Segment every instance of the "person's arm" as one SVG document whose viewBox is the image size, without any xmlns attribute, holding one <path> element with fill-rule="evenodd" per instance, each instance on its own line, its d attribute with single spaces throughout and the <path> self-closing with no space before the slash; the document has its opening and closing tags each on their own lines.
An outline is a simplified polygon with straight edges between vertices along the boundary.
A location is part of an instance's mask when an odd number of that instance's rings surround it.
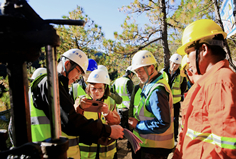
<svg viewBox="0 0 236 159">
<path fill-rule="evenodd" d="M 133 80 L 128 80 L 127 83 L 126 88 L 127 86 L 127 91 L 129 99 L 130 101 L 131 99 L 131 97 L 134 85 L 132 81 Z"/>
<path fill-rule="evenodd" d="M 106 119 L 108 124 L 111 125 L 118 125 L 120 122 L 120 117 L 116 110 L 116 109 L 115 107 L 113 111 L 109 111 L 108 115 L 105 116 L 105 120 Z"/>
<path fill-rule="evenodd" d="M 128 117 L 133 117 L 134 102 L 134 101 L 136 93 L 140 87 L 139 85 L 135 85 L 135 87 L 133 89 L 131 96 L 130 105 L 129 110 Z"/>
<path fill-rule="evenodd" d="M 74 101 L 73 88 L 73 83 L 72 86 L 69 90 L 69 94 Z"/>
<path fill-rule="evenodd" d="M 220 159 L 221 158 L 231 158 L 231 157 L 236 155 L 236 150 L 234 144 L 235 146 L 236 122 L 236 104 L 235 106 L 236 101 L 235 94 L 236 94 L 236 90 L 235 86 L 236 82 L 236 78 L 235 74 L 230 77 L 226 75 L 222 77 L 227 79 L 226 80 L 222 80 L 218 83 L 212 84 L 207 90 L 206 94 L 208 95 L 205 102 L 207 103 L 206 109 L 208 110 L 207 117 L 211 130 L 211 134 L 213 134 L 213 141 L 218 141 L 216 142 L 220 145 L 215 146 L 215 153 L 217 153 Z M 231 77 L 231 79 L 235 82 L 229 82 Z M 224 144 L 220 144 L 221 143 L 226 143 Z"/>
<path fill-rule="evenodd" d="M 121 104 L 122 102 L 122 97 L 115 91 L 111 92 L 110 92 L 109 96 L 114 100 L 116 104 Z"/>
<path fill-rule="evenodd" d="M 151 95 L 149 100 L 149 104 L 151 105 L 145 108 L 153 114 L 154 114 L 155 118 L 151 120 L 139 121 L 136 127 L 136 131 L 137 129 L 140 134 L 148 134 L 152 133 L 159 134 L 163 133 L 170 127 L 171 123 L 171 116 L 170 111 L 168 98 L 168 94 L 163 87 L 159 88 L 154 90 Z"/>
<path fill-rule="evenodd" d="M 83 115 L 79 114 L 76 113 L 71 99 L 68 93 L 63 87 L 60 83 L 59 85 L 60 99 L 61 127 L 62 131 L 68 135 L 75 136 L 80 136 L 83 138 L 87 138 L 86 144 L 87 143 L 96 143 L 100 137 L 109 137 L 111 134 L 111 127 L 108 125 L 104 125 L 101 120 L 86 119 Z M 49 118 L 49 113 L 48 111 L 49 105 L 47 97 L 47 91 L 48 93 L 46 78 L 41 81 L 36 90 L 33 91 L 33 95 L 34 105 L 38 108 L 43 110 L 48 118 Z"/>
</svg>

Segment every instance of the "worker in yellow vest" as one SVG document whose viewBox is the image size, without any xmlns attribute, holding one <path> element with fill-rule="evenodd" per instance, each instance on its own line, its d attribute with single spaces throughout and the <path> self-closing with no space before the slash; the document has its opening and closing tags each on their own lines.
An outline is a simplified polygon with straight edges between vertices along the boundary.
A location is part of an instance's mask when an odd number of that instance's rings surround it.
<svg viewBox="0 0 236 159">
<path fill-rule="evenodd" d="M 165 68 L 161 71 L 163 75 L 164 78 L 168 83 L 171 89 L 173 97 L 174 116 L 174 127 L 175 141 L 177 142 L 178 133 L 179 127 L 179 123 L 180 105 L 181 99 L 183 99 L 184 92 L 186 91 L 187 87 L 187 82 L 186 78 L 180 75 L 180 70 L 179 68 L 182 60 L 182 56 L 176 53 L 172 55 L 169 60 L 170 60 L 170 66 L 169 66 Z"/>
<path fill-rule="evenodd" d="M 110 126 L 106 124 L 103 124 L 101 120 L 97 120 L 87 119 L 82 115 L 75 112 L 74 104 L 69 94 L 69 90 L 68 86 L 79 78 L 80 74 L 85 73 L 88 65 L 88 59 L 85 53 L 78 49 L 71 49 L 62 54 L 61 59 L 57 66 L 58 77 L 59 83 L 59 89 L 60 109 L 61 126 L 62 130 L 62 136 L 66 136 L 65 135 L 74 137 L 73 139 L 69 137 L 69 141 L 76 141 L 71 143 L 77 149 L 70 152 L 71 145 L 68 151 L 68 157 L 79 158 L 78 143 L 77 136 L 80 136 L 79 142 L 88 144 L 97 143 L 101 139 L 105 138 L 107 139 L 110 137 L 116 139 L 123 137 L 123 128 L 117 125 Z M 42 75 L 34 80 L 30 90 L 31 91 L 33 106 L 32 104 L 31 115 L 31 130 L 34 131 L 32 138 L 36 142 L 42 141 L 51 137 L 51 131 L 49 123 L 48 125 L 49 115 L 48 91 L 47 76 Z"/>
<path fill-rule="evenodd" d="M 107 95 L 109 95 L 109 91 L 110 79 L 108 73 L 103 70 L 99 69 L 92 71 L 87 80 L 86 94 L 85 96 L 81 96 L 77 99 L 76 100 L 75 104 L 75 108 L 77 112 L 83 115 L 88 119 L 100 119 L 104 124 L 113 125 L 118 125 L 120 122 L 120 118 L 116 110 L 116 105 L 114 100 Z M 116 152 L 116 143 L 115 139 L 110 141 L 112 142 L 106 143 L 108 145 L 104 145 L 96 144 L 88 145 L 81 143 L 79 145 L 80 149 L 81 159 L 113 159 L 114 155 Z M 96 110 L 93 110 L 91 107 L 95 107 Z M 93 104 L 98 104 L 95 106 L 93 106 Z M 99 101 L 98 103 L 95 101 Z"/>
<path fill-rule="evenodd" d="M 134 73 L 131 68 L 131 66 L 127 67 L 125 75 L 115 80 L 115 81 L 113 84 L 113 88 L 122 98 L 122 102 L 121 104 L 117 104 L 117 110 L 121 118 L 121 122 L 120 125 L 124 128 L 129 128 L 128 121 L 128 114 L 130 103 L 131 96 L 134 84 L 133 83 L 132 79 L 134 75 Z"/>
<path fill-rule="evenodd" d="M 78 96 L 86 94 L 85 91 L 87 83 L 86 85 L 86 83 L 89 76 L 92 71 L 96 69 L 101 69 L 107 72 L 108 74 L 108 72 L 107 68 L 103 65 L 97 65 L 96 61 L 92 59 L 89 59 L 89 62 L 86 74 L 85 74 L 82 76 L 81 77 L 77 83 L 73 83 L 71 88 L 69 92 L 69 93 L 75 101 Z M 114 100 L 115 100 L 116 104 L 121 104 L 122 100 L 122 99 L 116 91 L 112 88 L 110 88 L 110 92 L 109 96 Z"/>
<path fill-rule="evenodd" d="M 140 144 L 141 149 L 136 152 L 136 155 L 133 151 L 132 155 L 133 159 L 166 159 L 172 151 L 174 147 L 174 137 L 173 114 L 173 104 L 172 102 L 173 98 L 171 90 L 166 80 L 164 79 L 162 74 L 157 71 L 157 62 L 155 58 L 152 53 L 146 50 L 141 50 L 134 55 L 132 59 L 132 68 L 138 78 L 139 78 L 140 82 L 144 84 L 141 94 L 141 99 L 135 113 L 135 116 L 129 118 L 129 125 L 134 129 L 133 133 L 140 139 L 144 142 Z"/>
</svg>

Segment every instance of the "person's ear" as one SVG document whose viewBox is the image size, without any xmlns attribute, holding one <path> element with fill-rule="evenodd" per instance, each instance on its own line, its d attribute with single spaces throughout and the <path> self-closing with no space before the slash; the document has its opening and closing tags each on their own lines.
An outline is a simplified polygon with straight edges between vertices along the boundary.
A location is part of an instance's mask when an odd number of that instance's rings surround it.
<svg viewBox="0 0 236 159">
<path fill-rule="evenodd" d="M 70 63 L 70 61 L 68 60 L 66 60 L 64 65 L 65 65 L 66 70 L 68 67 L 69 69 Z"/>
<path fill-rule="evenodd" d="M 209 48 L 207 44 L 202 44 L 201 49 L 202 52 L 203 50 L 203 54 L 201 55 L 206 56 L 209 52 Z"/>
<path fill-rule="evenodd" d="M 151 70 L 153 73 L 155 68 L 154 65 L 151 65 Z"/>
</svg>

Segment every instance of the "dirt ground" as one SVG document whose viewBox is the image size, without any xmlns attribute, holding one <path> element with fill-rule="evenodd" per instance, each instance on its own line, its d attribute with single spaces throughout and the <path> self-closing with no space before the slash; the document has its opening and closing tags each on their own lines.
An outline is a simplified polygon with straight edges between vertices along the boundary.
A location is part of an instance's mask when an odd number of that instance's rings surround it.
<svg viewBox="0 0 236 159">
<path fill-rule="evenodd" d="M 117 140 L 118 146 L 119 147 L 117 153 L 117 159 L 132 159 L 132 154 L 131 149 L 128 149 L 127 146 L 127 139 L 122 139 L 124 140 Z M 173 153 L 171 153 L 168 157 L 168 159 L 172 159 Z"/>
</svg>

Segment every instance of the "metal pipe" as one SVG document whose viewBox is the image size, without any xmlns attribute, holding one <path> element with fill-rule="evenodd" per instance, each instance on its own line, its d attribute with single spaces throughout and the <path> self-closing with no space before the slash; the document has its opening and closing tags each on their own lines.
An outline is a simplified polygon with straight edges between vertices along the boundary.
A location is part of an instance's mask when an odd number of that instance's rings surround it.
<svg viewBox="0 0 236 159">
<path fill-rule="evenodd" d="M 58 76 L 57 67 L 56 52 L 56 48 L 55 46 L 53 50 L 52 47 L 53 46 L 47 45 L 46 48 L 46 52 L 47 56 L 46 60 L 47 64 L 47 69 L 48 87 L 48 96 L 50 108 L 49 113 L 50 111 L 50 117 L 51 135 L 51 139 L 52 141 L 57 140 L 60 138 L 61 132 L 61 128 L 60 111 L 59 92 Z"/>
<path fill-rule="evenodd" d="M 31 142 L 31 131 L 30 114 L 29 110 L 28 89 L 28 82 L 26 64 L 20 57 L 15 57 L 20 60 L 17 62 L 9 62 L 8 65 L 9 84 L 10 90 L 10 99 L 12 111 L 12 117 L 13 137 L 14 145 L 15 147 L 20 146 L 28 142 Z"/>
</svg>

